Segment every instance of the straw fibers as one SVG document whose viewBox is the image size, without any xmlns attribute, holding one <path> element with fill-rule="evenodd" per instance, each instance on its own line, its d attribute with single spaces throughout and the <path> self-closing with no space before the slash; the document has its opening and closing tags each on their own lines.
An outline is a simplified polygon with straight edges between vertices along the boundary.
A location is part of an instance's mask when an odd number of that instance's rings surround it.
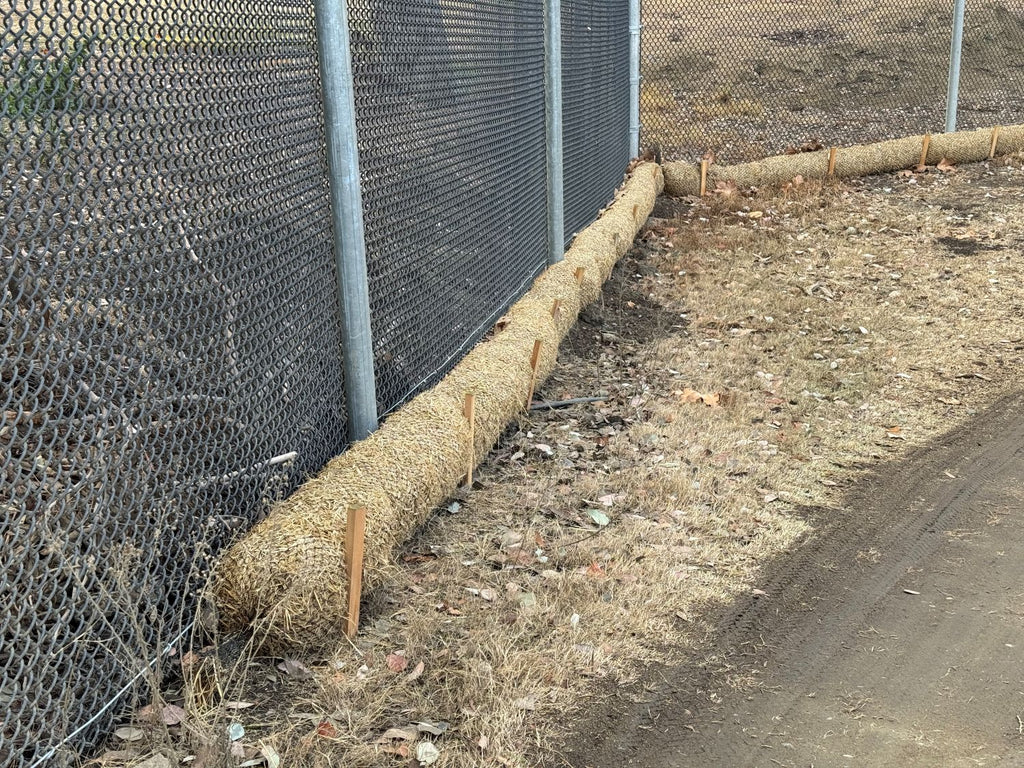
<svg viewBox="0 0 1024 768">
<path fill-rule="evenodd" d="M 740 188 L 781 184 L 800 176 L 806 179 L 819 179 L 828 177 L 830 149 L 778 156 L 759 161 L 723 167 L 709 166 L 705 187 L 712 192 L 719 183 L 731 183 Z M 989 157 L 995 136 L 994 155 L 1003 155 L 1024 150 L 1024 125 L 930 135 L 925 165 L 935 165 L 944 159 L 953 164 L 982 161 Z M 838 178 L 857 177 L 914 168 L 921 162 L 925 136 L 918 136 L 836 149 L 834 176 Z M 700 164 L 673 162 L 664 165 L 665 192 L 674 196 L 698 195 L 700 191 Z"/>
<path fill-rule="evenodd" d="M 494 336 L 476 346 L 436 387 L 419 395 L 388 418 L 377 432 L 351 447 L 274 508 L 267 518 L 227 551 L 215 570 L 212 586 L 222 632 L 232 634 L 251 628 L 257 645 L 267 653 L 337 646 L 346 617 L 345 529 L 348 509 L 366 508 L 364 590 L 372 590 L 386 581 L 397 549 L 456 488 L 466 473 L 471 451 L 474 465 L 486 455 L 511 419 L 525 408 L 531 381 L 530 360 L 536 339 L 542 342 L 536 381 L 541 383 L 556 365 L 557 349 L 583 306 L 597 299 L 617 260 L 625 254 L 651 211 L 664 183 L 660 166 L 646 162 L 636 167 L 608 209 L 573 241 L 562 262 L 547 269 L 499 323 Z M 466 393 L 475 395 L 475 437 L 473 446 L 463 408 Z M 556 318 L 551 311 L 555 301 L 561 301 Z M 577 269 L 583 268 L 581 284 L 576 279 Z"/>
</svg>

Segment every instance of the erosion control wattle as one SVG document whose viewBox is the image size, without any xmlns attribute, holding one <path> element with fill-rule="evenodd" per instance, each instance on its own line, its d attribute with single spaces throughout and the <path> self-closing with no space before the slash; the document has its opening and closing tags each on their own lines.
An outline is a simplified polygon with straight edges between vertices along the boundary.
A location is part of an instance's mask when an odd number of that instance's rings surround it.
<svg viewBox="0 0 1024 768">
<path fill-rule="evenodd" d="M 344 630 L 348 612 L 346 600 L 345 533 L 349 509 L 366 509 L 364 588 L 372 590 L 387 580 L 395 552 L 466 476 L 468 462 L 477 463 L 487 454 L 511 419 L 526 408 L 531 391 L 555 368 L 558 346 L 573 325 L 581 308 L 595 300 L 618 259 L 626 253 L 664 186 L 661 167 L 646 162 L 636 167 L 608 209 L 576 237 L 563 260 L 539 276 L 528 293 L 511 307 L 490 338 L 479 344 L 434 388 L 419 395 L 387 419 L 380 429 L 328 463 L 318 475 L 305 483 L 224 555 L 216 570 L 212 585 L 222 631 L 231 634 L 252 628 L 257 643 L 267 652 L 336 645 Z M 473 395 L 472 424 L 467 420 L 466 395 Z"/>
<path fill-rule="evenodd" d="M 718 184 L 730 183 L 742 188 L 780 184 L 802 175 L 803 179 L 850 178 L 914 168 L 920 165 L 936 165 L 944 159 L 953 164 L 981 161 L 991 157 L 1024 150 L 1024 124 L 952 133 L 910 137 L 864 145 L 823 149 L 818 151 L 771 157 L 764 160 L 722 167 L 712 165 L 707 168 L 706 189 L 712 192 Z M 671 162 L 664 165 L 665 192 L 674 196 L 697 195 L 701 193 L 701 168 L 699 164 Z"/>
</svg>

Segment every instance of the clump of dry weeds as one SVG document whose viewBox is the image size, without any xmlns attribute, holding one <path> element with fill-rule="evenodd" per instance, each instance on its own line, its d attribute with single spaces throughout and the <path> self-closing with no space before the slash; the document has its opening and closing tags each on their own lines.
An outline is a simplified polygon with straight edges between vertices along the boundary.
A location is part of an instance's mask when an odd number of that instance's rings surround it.
<svg viewBox="0 0 1024 768">
<path fill-rule="evenodd" d="M 699 645 L 718 608 L 740 590 L 756 590 L 758 568 L 797 544 L 810 526 L 804 507 L 826 508 L 860 470 L 961 423 L 1015 382 L 1022 369 L 1024 293 L 1019 276 L 1024 243 L 1022 158 L 927 175 L 889 176 L 832 186 L 805 184 L 774 191 L 721 190 L 704 200 L 667 201 L 606 288 L 600 304 L 584 313 L 541 397 L 552 399 L 608 393 L 605 402 L 532 413 L 513 428 L 481 468 L 476 485 L 436 513 L 408 546 L 395 582 L 371 597 L 363 632 L 329 659 L 308 659 L 309 680 L 277 667 L 280 659 L 250 661 L 245 686 L 229 695 L 254 707 L 225 710 L 224 697 L 189 714 L 214 735 L 233 720 L 245 725 L 249 753 L 267 745 L 289 765 L 400 765 L 513 766 L 559 764 L 558 742 L 587 712 L 588 696 L 634 678 L 647 662 L 678 662 Z"/>
</svg>

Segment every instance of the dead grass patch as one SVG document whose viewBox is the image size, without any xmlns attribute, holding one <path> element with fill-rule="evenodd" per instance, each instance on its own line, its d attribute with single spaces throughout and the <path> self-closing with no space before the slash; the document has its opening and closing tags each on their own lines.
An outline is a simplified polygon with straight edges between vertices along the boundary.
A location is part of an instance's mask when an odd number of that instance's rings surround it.
<svg viewBox="0 0 1024 768">
<path fill-rule="evenodd" d="M 539 398 L 551 399 L 608 393 L 605 403 L 532 413 L 513 427 L 481 468 L 475 485 L 432 516 L 404 551 L 395 579 L 366 612 L 369 619 L 354 645 L 342 644 L 331 658 L 306 659 L 313 676 L 303 681 L 275 667 L 280 659 L 250 661 L 245 687 L 230 694 L 254 707 L 227 711 L 223 699 L 190 713 L 198 733 L 217 735 L 233 720 L 245 726 L 243 757 L 269 744 L 288 766 L 409 765 L 420 749 L 420 763 L 450 766 L 558 765 L 560 739 L 587 715 L 587 695 L 636 678 L 645 663 L 677 663 L 700 644 L 718 607 L 739 591 L 756 589 L 759 566 L 797 544 L 810 528 L 805 507 L 826 508 L 857 472 L 959 424 L 1015 383 L 1022 369 L 1024 292 L 1019 276 L 1024 238 L 1024 170 L 1021 156 L 1002 164 L 976 165 L 945 174 L 894 175 L 833 185 L 807 183 L 785 191 L 724 190 L 704 200 L 663 201 L 632 253 L 621 263 L 598 304 L 583 312 Z"/>
</svg>

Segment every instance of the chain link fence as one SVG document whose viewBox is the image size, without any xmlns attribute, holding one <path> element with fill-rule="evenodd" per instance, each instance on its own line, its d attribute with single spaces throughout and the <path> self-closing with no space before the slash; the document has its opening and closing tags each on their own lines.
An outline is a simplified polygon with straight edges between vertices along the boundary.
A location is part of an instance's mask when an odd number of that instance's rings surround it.
<svg viewBox="0 0 1024 768">
<path fill-rule="evenodd" d="M 214 4 L 204 0 L 91 0 L 70 4 L 13 0 L 2 7 L 0 122 L 3 201 L 0 205 L 0 529 L 4 578 L 0 583 L 0 767 L 73 764 L 132 702 L 129 694 L 184 647 L 209 563 L 219 550 L 348 443 L 339 304 L 313 5 L 311 0 Z M 544 1 L 350 0 L 349 16 L 379 412 L 386 413 L 441 377 L 525 288 L 546 263 Z M 587 223 L 611 198 L 628 164 L 628 3 L 565 0 L 564 23 L 567 236 Z"/>
<path fill-rule="evenodd" d="M 664 158 L 696 160 L 710 150 L 722 161 L 739 161 L 824 145 L 847 145 L 943 130 L 954 13 L 954 0 L 781 0 L 699 3 L 688 0 L 643 0 L 642 74 L 641 109 L 644 146 L 659 149 Z M 1024 122 L 1024 0 L 967 0 L 959 95 L 959 128 L 974 128 Z"/>
<path fill-rule="evenodd" d="M 594 0 L 562 0 L 562 23 L 564 104 L 565 207 L 566 244 L 573 235 L 586 226 L 609 201 L 606 191 L 621 183 L 623 170 L 630 160 L 629 135 L 630 102 L 629 97 L 629 4 Z M 606 87 L 610 83 L 617 84 L 614 88 Z"/>
</svg>

